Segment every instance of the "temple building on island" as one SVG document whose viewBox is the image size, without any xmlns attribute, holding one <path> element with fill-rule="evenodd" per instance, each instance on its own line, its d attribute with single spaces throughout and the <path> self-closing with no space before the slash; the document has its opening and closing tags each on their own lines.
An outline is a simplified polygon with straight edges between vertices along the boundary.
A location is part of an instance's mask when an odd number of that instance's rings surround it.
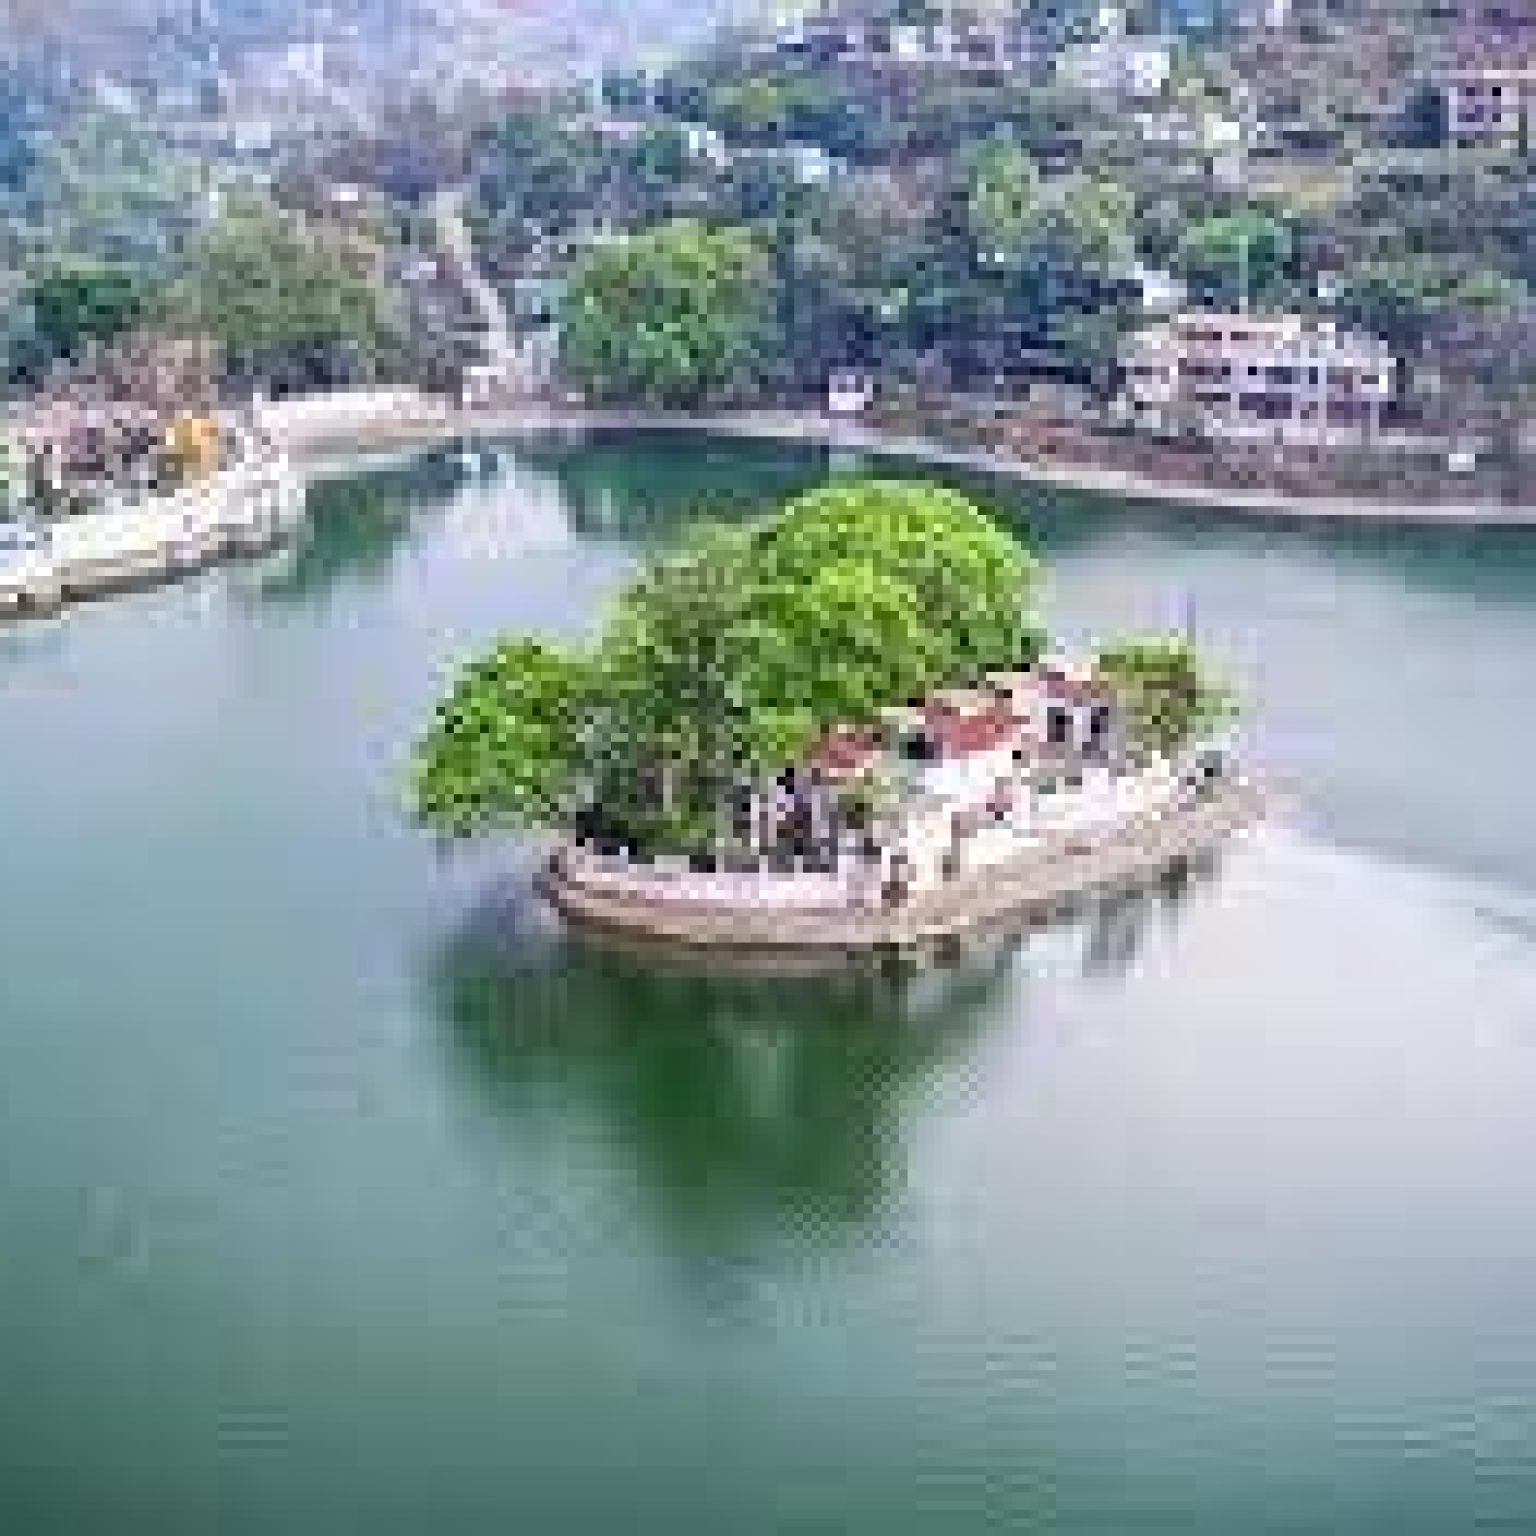
<svg viewBox="0 0 1536 1536">
<path fill-rule="evenodd" d="M 976 687 L 940 691 L 886 711 L 870 724 L 830 728 L 799 764 L 768 783 L 739 784 L 723 806 L 713 851 L 634 858 L 592 830 L 579 834 L 559 869 L 589 892 L 645 911 L 822 914 L 829 923 L 856 913 L 888 912 L 955 883 L 974 892 L 977 876 L 1018 868 L 1034 858 L 1080 854 L 1125 837 L 1140 823 L 1153 828 L 1235 775 L 1235 766 L 1223 741 L 1200 739 L 1172 759 L 1135 749 L 1123 700 L 1093 669 L 1052 658 L 1025 669 L 987 674 Z"/>
</svg>

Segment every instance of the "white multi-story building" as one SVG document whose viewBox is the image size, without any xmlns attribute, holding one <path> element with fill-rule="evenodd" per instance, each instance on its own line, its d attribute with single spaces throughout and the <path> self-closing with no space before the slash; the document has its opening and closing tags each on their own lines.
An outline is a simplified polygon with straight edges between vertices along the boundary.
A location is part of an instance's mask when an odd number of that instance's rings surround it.
<svg viewBox="0 0 1536 1536">
<path fill-rule="evenodd" d="M 1026 30 L 1010 16 L 1008 7 L 993 3 L 961 4 L 940 0 L 933 17 L 924 21 L 882 22 L 843 13 L 838 5 L 825 5 L 807 17 L 788 22 L 776 31 L 771 50 L 780 56 L 816 58 L 828 62 L 942 70 L 956 72 L 1011 73 L 1032 61 Z"/>
<path fill-rule="evenodd" d="M 1064 84 L 1092 94 L 1141 99 L 1159 96 L 1167 84 L 1171 68 L 1169 46 L 1160 40 L 1140 37 L 1108 36 L 1065 48 L 1056 61 L 1056 76 Z"/>
<path fill-rule="evenodd" d="M 1527 63 L 1519 65 L 1486 65 L 1465 67 L 1447 71 L 1438 82 L 1444 114 L 1443 126 L 1446 143 L 1461 148 L 1504 147 L 1528 143 L 1536 117 L 1536 64 Z"/>
<path fill-rule="evenodd" d="M 1398 362 L 1385 341 L 1373 335 L 1339 330 L 1332 323 L 1291 315 L 1267 316 L 1186 311 L 1166 322 L 1143 329 L 1129 339 L 1121 355 L 1125 404 L 1133 422 L 1160 431 L 1193 423 L 1214 436 L 1263 436 L 1280 441 L 1319 442 L 1352 440 L 1377 429 L 1394 388 Z"/>
</svg>

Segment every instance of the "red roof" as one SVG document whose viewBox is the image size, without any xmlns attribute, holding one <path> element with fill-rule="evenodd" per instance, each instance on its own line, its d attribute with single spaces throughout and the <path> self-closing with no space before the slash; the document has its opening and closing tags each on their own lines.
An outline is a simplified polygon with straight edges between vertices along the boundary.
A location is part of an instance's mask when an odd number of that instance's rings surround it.
<svg viewBox="0 0 1536 1536">
<path fill-rule="evenodd" d="M 1010 711 L 990 710 L 968 715 L 959 714 L 940 706 L 931 706 L 925 709 L 926 733 L 944 757 L 964 756 L 996 750 L 1020 734 L 1020 724 Z"/>
<path fill-rule="evenodd" d="M 841 777 L 853 775 L 863 770 L 880 751 L 881 745 L 879 735 L 873 731 L 850 728 L 841 728 L 830 732 L 813 748 L 809 756 L 809 766 L 831 777 Z"/>
</svg>

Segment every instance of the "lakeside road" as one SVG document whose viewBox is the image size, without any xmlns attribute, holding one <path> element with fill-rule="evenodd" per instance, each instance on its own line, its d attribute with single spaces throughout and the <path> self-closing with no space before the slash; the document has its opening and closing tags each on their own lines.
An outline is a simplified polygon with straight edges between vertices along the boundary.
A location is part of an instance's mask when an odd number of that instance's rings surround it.
<svg viewBox="0 0 1536 1536">
<path fill-rule="evenodd" d="M 1161 480 L 1114 468 L 1023 459 L 986 450 L 959 448 L 924 438 L 889 434 L 863 426 L 804 414 L 757 412 L 707 415 L 558 408 L 531 404 L 507 409 L 445 412 L 431 420 L 400 422 L 385 420 L 356 430 L 348 444 L 335 443 L 315 454 L 307 470 L 317 476 L 350 473 L 380 454 L 401 455 L 465 439 L 589 438 L 649 434 L 696 435 L 820 448 L 992 476 L 1051 489 L 1189 509 L 1298 521 L 1440 524 L 1536 529 L 1536 505 L 1476 501 L 1400 502 L 1348 497 L 1298 497 L 1263 488 L 1215 487 Z"/>
</svg>

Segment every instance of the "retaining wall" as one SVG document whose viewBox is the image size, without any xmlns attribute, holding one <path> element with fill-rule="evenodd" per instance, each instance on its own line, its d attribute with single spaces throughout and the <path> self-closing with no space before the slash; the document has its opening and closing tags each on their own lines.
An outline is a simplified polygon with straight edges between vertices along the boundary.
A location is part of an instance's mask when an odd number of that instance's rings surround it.
<svg viewBox="0 0 1536 1536">
<path fill-rule="evenodd" d="M 961 875 L 942 887 L 920 891 L 905 904 L 882 910 L 846 901 L 812 909 L 771 901 L 673 898 L 632 884 L 622 890 L 610 879 L 594 878 L 581 859 L 557 853 L 540 877 L 540 889 L 562 914 L 576 922 L 685 945 L 767 950 L 907 948 L 952 937 L 1011 918 L 1028 918 L 1095 892 L 1133 886 L 1155 878 L 1174 866 L 1203 858 L 1263 815 L 1263 796 L 1251 781 L 1229 781 L 1205 798 L 1122 823 L 1104 836 L 1059 839 L 1010 861 Z"/>
</svg>

